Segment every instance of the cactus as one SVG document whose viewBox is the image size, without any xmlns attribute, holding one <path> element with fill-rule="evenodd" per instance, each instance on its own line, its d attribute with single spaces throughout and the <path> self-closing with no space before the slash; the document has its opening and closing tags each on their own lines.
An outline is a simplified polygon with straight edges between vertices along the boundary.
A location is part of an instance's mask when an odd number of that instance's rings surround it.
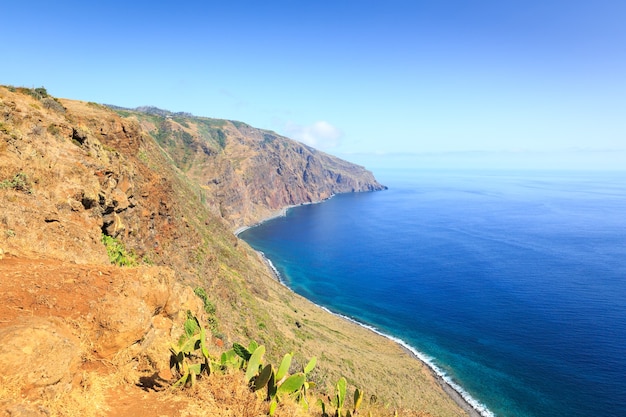
<svg viewBox="0 0 626 417">
<path fill-rule="evenodd" d="M 354 394 L 354 403 L 353 414 L 355 414 L 356 415 L 361 404 L 363 399 L 363 391 L 362 391 L 357 388 L 356 387 Z"/>
<path fill-rule="evenodd" d="M 268 399 L 270 399 L 269 415 L 273 416 L 282 395 L 291 395 L 295 393 L 299 393 L 305 382 L 306 378 L 304 373 L 297 373 L 286 378 L 281 384 L 277 386 L 274 381 L 274 374 L 273 371 L 268 382 Z"/>
<path fill-rule="evenodd" d="M 306 380 L 305 374 L 301 372 L 290 376 L 278 387 L 277 392 L 278 395 L 283 394 L 290 394 L 298 392 L 303 386 Z"/>
<path fill-rule="evenodd" d="M 265 347 L 262 345 L 256 348 L 250 357 L 246 371 L 245 377 L 246 381 L 250 382 L 254 377 L 258 375 L 259 369 L 262 365 L 262 358 L 265 352 Z"/>
<path fill-rule="evenodd" d="M 272 369 L 267 385 L 267 400 L 272 401 L 274 400 L 277 393 L 277 388 L 278 386 L 276 382 L 275 374 Z"/>
<path fill-rule="evenodd" d="M 322 417 L 329 417 L 329 416 L 326 412 L 326 405 L 322 399 L 320 399 L 322 398 L 318 399 L 317 404 L 321 407 L 322 411 Z"/>
<path fill-rule="evenodd" d="M 336 417 L 351 417 L 356 416 L 363 400 L 363 393 L 364 392 L 355 387 L 354 398 L 354 407 L 351 412 L 349 409 L 344 412 L 343 407 L 344 407 L 347 390 L 347 380 L 343 377 L 340 378 L 335 387 L 337 392 L 333 399 L 328 395 L 329 404 L 335 407 L 335 413 L 331 416 Z M 331 417 L 326 411 L 326 404 L 322 399 L 318 399 L 318 404 L 322 409 L 322 417 Z"/>
<path fill-rule="evenodd" d="M 273 416 L 277 407 L 277 403 L 275 399 L 271 401 L 268 414 L 270 415 L 268 416 Z"/>
<path fill-rule="evenodd" d="M 293 356 L 292 352 L 285 354 L 277 372 L 272 366 L 271 371 L 264 368 L 258 378 L 254 388 L 257 390 L 263 387 L 265 382 L 267 387 L 267 399 L 270 403 L 269 416 L 273 415 L 279 403 L 283 397 L 288 395 L 293 397 L 302 404 L 305 409 L 308 409 L 307 393 L 310 387 L 314 386 L 313 382 L 307 381 L 307 376 L 314 368 L 316 364 L 316 358 L 312 358 L 303 369 L 303 371 L 289 376 L 287 375 Z M 269 373 L 269 378 L 266 379 L 265 373 Z"/>
<path fill-rule="evenodd" d="M 304 368 L 304 372 L 305 374 L 309 374 L 314 368 L 316 364 L 317 360 L 316 357 L 313 357 Z"/>
<path fill-rule="evenodd" d="M 306 376 L 313 370 L 315 366 L 317 361 L 316 357 L 313 357 L 304 368 L 303 371 L 305 378 L 301 391 L 298 396 L 298 399 L 304 407 L 306 409 L 308 409 L 307 392 L 308 394 L 309 389 L 315 386 L 315 383 L 306 379 Z"/>
<path fill-rule="evenodd" d="M 250 359 L 251 355 L 250 351 L 246 348 L 238 343 L 234 343 L 233 346 L 233 351 L 239 356 L 246 362 Z"/>
<path fill-rule="evenodd" d="M 188 311 L 187 313 L 188 317 L 184 324 L 184 332 L 179 339 L 178 344 L 170 346 L 170 351 L 172 355 L 170 361 L 174 370 L 181 377 L 173 384 L 174 388 L 179 386 L 184 387 L 188 385 L 194 386 L 196 382 L 197 377 L 203 373 L 210 374 L 211 372 L 209 352 L 206 343 L 206 331 L 200 324 L 197 318 Z M 198 349 L 200 353 L 195 353 Z"/>
<path fill-rule="evenodd" d="M 223 352 L 220 358 L 220 363 L 222 370 L 225 370 L 227 367 L 240 368 L 242 367 L 244 362 L 243 359 L 236 354 L 235 350 L 232 348 L 224 352 Z"/>
<path fill-rule="evenodd" d="M 271 364 L 263 365 L 263 358 L 266 348 L 251 340 L 247 348 L 240 344 L 234 343 L 232 349 L 223 352 L 217 365 L 223 368 L 233 366 L 240 368 L 246 366 L 245 377 L 251 388 L 255 392 L 267 387 L 267 399 L 270 403 L 268 414 L 273 416 L 283 396 L 291 396 L 308 410 L 308 404 L 307 395 L 310 388 L 316 386 L 313 382 L 306 379 L 316 366 L 317 361 L 316 357 L 311 358 L 302 371 L 288 376 L 294 353 L 285 353 L 277 372 Z M 172 367 L 181 376 L 172 386 L 194 386 L 198 377 L 205 372 L 208 376 L 211 372 L 211 359 L 208 352 L 205 329 L 201 326 L 197 318 L 188 311 L 188 317 L 184 324 L 184 332 L 179 339 L 177 345 L 170 346 Z M 363 392 L 357 388 L 354 392 L 354 406 L 352 410 L 343 411 L 347 389 L 347 378 L 341 377 L 336 385 L 337 394 L 330 403 L 337 408 L 334 417 L 351 417 L 356 415 L 363 400 Z M 330 417 L 326 410 L 326 405 L 323 400 L 319 398 L 318 403 L 322 409 L 322 417 Z"/>
<path fill-rule="evenodd" d="M 275 377 L 279 384 L 282 380 L 286 375 L 288 371 L 292 361 L 293 355 L 292 353 L 286 353 L 283 358 L 276 374 Z"/>
<path fill-rule="evenodd" d="M 265 352 L 265 347 L 252 341 L 247 348 L 235 342 L 231 350 L 223 353 L 221 359 L 222 366 L 234 363 L 238 360 L 242 366 L 247 363 L 245 378 L 250 383 L 251 389 L 255 392 L 267 387 L 267 399 L 270 403 L 268 413 L 272 417 L 275 413 L 278 405 L 285 396 L 290 396 L 300 403 L 306 410 L 309 406 L 307 396 L 309 390 L 316 385 L 312 381 L 307 380 L 308 375 L 312 372 L 317 363 L 316 357 L 311 358 L 301 371 L 292 375 L 287 375 L 293 358 L 293 353 L 285 354 L 277 370 L 270 364 L 263 366 L 262 359 Z M 331 404 L 336 407 L 334 417 L 349 417 L 356 416 L 363 400 L 363 392 L 357 388 L 354 392 L 354 409 L 343 411 L 347 392 L 347 378 L 341 377 L 336 385 L 336 395 Z M 322 417 L 330 417 L 326 410 L 326 405 L 321 398 L 318 402 L 322 409 Z"/>
<path fill-rule="evenodd" d="M 338 416 L 341 417 L 341 413 L 344 405 L 346 393 L 347 382 L 345 377 L 341 377 L 337 383 L 336 387 L 337 389 L 336 403 L 337 403 Z"/>
<path fill-rule="evenodd" d="M 254 352 L 259 346 L 257 342 L 253 340 L 252 339 L 249 343 L 248 348 L 247 350 L 250 352 Z"/>
<path fill-rule="evenodd" d="M 268 384 L 273 374 L 273 368 L 271 364 L 267 364 L 261 371 L 255 380 L 253 390 L 256 391 L 260 390 Z"/>
</svg>

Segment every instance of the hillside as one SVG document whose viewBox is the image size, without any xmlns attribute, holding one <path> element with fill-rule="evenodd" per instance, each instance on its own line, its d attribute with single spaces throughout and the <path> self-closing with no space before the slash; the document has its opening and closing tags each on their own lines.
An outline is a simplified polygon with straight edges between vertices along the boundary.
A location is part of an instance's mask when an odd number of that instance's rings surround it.
<svg viewBox="0 0 626 417">
<path fill-rule="evenodd" d="M 109 108 L 98 104 L 50 97 L 44 89 L 0 87 L 0 415 L 135 415 L 156 414 L 168 416 L 199 415 L 254 416 L 267 413 L 267 403 L 248 389 L 241 375 L 236 372 L 202 378 L 197 389 L 184 391 L 167 389 L 173 381 L 169 348 L 180 336 L 189 310 L 209 331 L 210 356 L 217 357 L 235 342 L 246 344 L 251 338 L 268 347 L 266 357 L 275 364 L 285 352 L 294 352 L 293 370 L 315 355 L 319 363 L 311 375 L 318 394 L 329 392 L 342 374 L 350 385 L 364 389 L 374 415 L 392 415 L 397 408 L 401 415 L 459 416 L 465 413 L 446 395 L 430 372 L 396 344 L 327 313 L 278 284 L 258 254 L 232 233 L 236 228 L 253 223 L 288 205 L 323 199 L 337 192 L 373 190 L 382 187 L 364 170 L 274 134 L 234 122 Z M 283 403 L 275 415 L 302 415 L 303 411 Z M 200 287 L 209 295 L 206 303 L 193 293 Z M 314 406 L 309 415 L 321 415 Z"/>
</svg>

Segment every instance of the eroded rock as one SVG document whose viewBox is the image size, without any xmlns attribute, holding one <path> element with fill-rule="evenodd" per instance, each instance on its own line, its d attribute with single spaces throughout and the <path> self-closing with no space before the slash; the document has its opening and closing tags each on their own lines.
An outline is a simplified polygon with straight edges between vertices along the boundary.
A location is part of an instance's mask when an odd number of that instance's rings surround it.
<svg viewBox="0 0 626 417">
<path fill-rule="evenodd" d="M 171 331 L 175 322 L 183 322 L 188 310 L 199 316 L 202 316 L 202 301 L 195 295 L 190 287 L 182 285 L 177 282 L 173 271 L 165 268 L 145 267 L 137 269 L 137 275 L 132 278 L 127 278 L 117 293 L 109 294 L 95 306 L 95 349 L 99 357 L 108 358 L 125 349 L 137 344 L 141 345 L 141 351 L 149 351 L 155 346 L 159 346 L 162 358 L 156 360 L 157 352 L 152 352 L 152 362 L 165 362 L 167 355 L 167 349 L 161 349 L 172 341 Z"/>
<path fill-rule="evenodd" d="M 32 317 L 25 319 L 19 323 L 5 328 L 0 329 L 0 375 L 10 378 L 14 377 L 24 382 L 26 387 L 65 389 L 71 384 L 72 376 L 80 361 L 80 352 L 79 343 L 67 327 L 60 319 Z"/>
</svg>

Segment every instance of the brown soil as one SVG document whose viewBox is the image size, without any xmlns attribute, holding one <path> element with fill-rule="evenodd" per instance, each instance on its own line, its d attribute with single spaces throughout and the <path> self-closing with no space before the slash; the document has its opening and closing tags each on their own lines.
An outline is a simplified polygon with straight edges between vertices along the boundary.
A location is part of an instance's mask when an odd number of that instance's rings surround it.
<svg viewBox="0 0 626 417">
<path fill-rule="evenodd" d="M 31 323 L 34 318 L 45 319 L 55 319 L 65 323 L 84 349 L 75 375 L 83 374 L 82 379 L 88 379 L 84 374 L 92 374 L 90 378 L 110 379 L 112 386 L 104 392 L 104 402 L 93 405 L 102 410 L 108 410 L 105 415 L 127 417 L 142 415 L 155 415 L 176 416 L 180 415 L 181 405 L 163 399 L 153 388 L 159 388 L 154 384 L 149 384 L 145 387 L 140 387 L 141 378 L 134 384 L 117 385 L 115 380 L 123 381 L 128 375 L 121 374 L 113 359 L 100 358 L 94 348 L 94 340 L 88 340 L 98 334 L 98 324 L 93 317 L 94 307 L 109 294 L 115 292 L 122 283 L 131 281 L 136 274 L 134 270 L 102 265 L 79 265 L 48 259 L 24 259 L 8 255 L 0 261 L 0 329 L 21 323 Z M 41 396 L 40 387 L 25 385 L 20 394 L 22 398 L 29 398 L 29 403 L 36 403 Z M 29 345 L 24 345 L 22 350 L 30 350 Z M 82 381 L 73 381 L 74 385 L 80 385 Z M 179 403 L 185 400 L 180 398 L 175 402 Z M 76 408 L 82 407 L 79 403 Z"/>
<path fill-rule="evenodd" d="M 18 372 L 12 379 L 8 379 L 0 358 L 0 376 L 17 387 L 17 391 L 0 388 L 0 415 L 17 415 L 104 416 L 133 417 L 147 415 L 172 417 L 183 416 L 255 416 L 267 414 L 267 404 L 249 390 L 240 373 L 217 375 L 201 380 L 195 389 L 185 391 L 171 390 L 172 376 L 166 366 L 158 372 L 154 370 L 156 364 L 142 363 L 143 356 L 131 347 L 121 348 L 112 356 L 102 356 L 100 342 L 107 339 L 102 336 L 103 322 L 94 311 L 106 298 L 132 287 L 142 269 L 100 265 L 80 265 L 49 259 L 25 259 L 5 254 L 0 261 L 0 333 L 22 325 L 38 329 L 46 321 L 68 330 L 67 337 L 76 340 L 80 350 L 78 363 L 72 368 L 67 384 L 72 386 L 72 394 L 64 393 L 63 380 L 44 386 L 28 380 L 28 375 Z M 43 375 L 58 372 L 59 361 L 53 357 L 36 366 Z M 37 340 L 20 340 L 21 351 L 40 355 Z M 278 411 L 277 416 L 296 416 L 303 413 L 295 407 L 284 407 Z M 159 326 L 159 320 L 153 320 L 152 326 Z M 161 348 L 162 353 L 167 356 L 167 348 Z M 162 321 L 167 321 L 165 317 L 155 316 Z M 6 352 L 0 348 L 0 357 Z"/>
<path fill-rule="evenodd" d="M 41 259 L 36 260 L 22 259 L 9 255 L 0 261 L 0 328 L 23 317 L 48 317 L 52 316 L 75 320 L 88 315 L 94 303 L 103 298 L 112 283 L 111 274 L 124 275 L 124 271 L 120 271 L 116 268 L 99 265 L 86 265 L 66 264 L 57 260 Z"/>
</svg>

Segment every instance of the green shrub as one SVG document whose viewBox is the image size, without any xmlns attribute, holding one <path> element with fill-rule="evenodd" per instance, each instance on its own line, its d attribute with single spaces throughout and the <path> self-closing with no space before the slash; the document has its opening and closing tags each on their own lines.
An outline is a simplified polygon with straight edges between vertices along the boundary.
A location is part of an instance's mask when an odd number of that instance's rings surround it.
<svg viewBox="0 0 626 417">
<path fill-rule="evenodd" d="M 186 320 L 184 326 L 184 332 L 177 344 L 170 347 L 171 357 L 171 362 L 179 378 L 172 386 L 177 387 L 195 386 L 197 377 L 203 374 L 210 375 L 211 371 L 209 353 L 207 348 L 206 333 L 196 317 L 188 310 Z"/>
<path fill-rule="evenodd" d="M 149 159 L 147 154 L 144 150 L 140 150 L 137 155 L 138 159 L 146 165 L 150 164 L 149 163 Z"/>
<path fill-rule="evenodd" d="M 41 99 L 44 108 L 49 109 L 62 114 L 66 112 L 66 110 L 64 106 L 54 98 L 50 97 L 45 97 Z"/>
<path fill-rule="evenodd" d="M 56 136 L 60 135 L 61 132 L 60 131 L 59 127 L 53 124 L 51 124 L 46 129 L 48 133 L 53 135 Z"/>
<path fill-rule="evenodd" d="M 211 315 L 215 314 L 216 310 L 216 308 L 214 304 L 208 299 L 208 295 L 205 290 L 201 287 L 198 287 L 194 289 L 194 293 L 202 300 L 204 305 L 204 309 L 206 313 Z"/>
<path fill-rule="evenodd" d="M 205 311 L 208 315 L 207 322 L 213 334 L 217 333 L 219 329 L 219 323 L 217 318 L 215 314 L 216 312 L 216 307 L 214 303 L 210 300 L 209 300 L 207 292 L 202 287 L 198 287 L 194 289 L 194 293 L 203 301 L 203 307 Z"/>
<path fill-rule="evenodd" d="M 127 251 L 122 242 L 110 236 L 103 234 L 102 237 L 102 243 L 105 245 L 110 262 L 116 265 L 121 266 L 135 266 L 138 264 L 137 257 L 132 251 Z"/>
<path fill-rule="evenodd" d="M 32 194 L 32 185 L 27 175 L 23 172 L 19 172 L 11 179 L 7 179 L 0 182 L 0 189 L 5 188 L 10 188 L 15 190 L 24 192 L 28 194 Z"/>
<path fill-rule="evenodd" d="M 33 88 L 18 87 L 17 92 L 24 94 L 30 95 L 31 96 L 38 100 L 41 100 L 45 98 L 49 97 L 49 95 L 46 89 L 47 88 L 41 87 L 37 88 Z"/>
</svg>

